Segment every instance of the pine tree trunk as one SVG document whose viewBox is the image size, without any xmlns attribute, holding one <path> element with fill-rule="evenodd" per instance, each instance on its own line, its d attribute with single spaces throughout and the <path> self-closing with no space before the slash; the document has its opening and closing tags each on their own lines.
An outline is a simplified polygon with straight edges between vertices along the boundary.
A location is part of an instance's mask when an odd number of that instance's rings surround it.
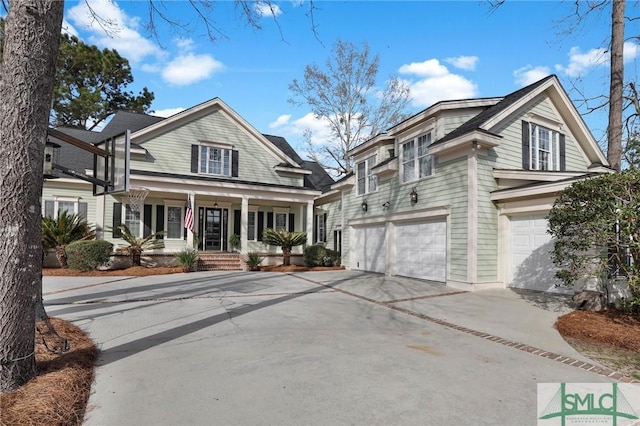
<svg viewBox="0 0 640 426">
<path fill-rule="evenodd" d="M 621 171 L 622 141 L 622 120 L 624 77 L 623 48 L 624 44 L 624 26 L 625 0 L 614 0 L 612 6 L 612 25 L 610 75 L 609 117 L 607 134 L 608 138 L 608 143 L 607 158 L 611 167 L 618 171 Z"/>
<path fill-rule="evenodd" d="M 41 208 L 40 202 L 43 176 L 43 156 L 63 12 L 64 2 L 55 0 L 12 0 L 6 20 L 2 63 L 0 67 L 0 207 L 0 316 L 0 393 L 14 390 L 35 376 L 36 370 L 34 352 L 36 303 L 42 281 Z"/>
</svg>

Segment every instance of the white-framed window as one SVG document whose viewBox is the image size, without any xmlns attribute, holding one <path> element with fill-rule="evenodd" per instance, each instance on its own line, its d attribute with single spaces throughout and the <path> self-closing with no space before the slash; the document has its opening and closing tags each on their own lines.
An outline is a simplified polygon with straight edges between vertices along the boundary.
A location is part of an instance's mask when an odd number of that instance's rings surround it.
<svg viewBox="0 0 640 426">
<path fill-rule="evenodd" d="M 124 223 L 130 231 L 132 235 L 142 237 L 141 215 L 141 211 L 135 211 L 131 209 L 129 204 L 122 204 L 125 211 L 124 214 L 125 219 Z"/>
<path fill-rule="evenodd" d="M 204 145 L 200 145 L 200 165 L 199 169 L 200 173 L 227 176 L 231 176 L 232 149 Z"/>
<path fill-rule="evenodd" d="M 166 231 L 165 239 L 184 239 L 184 230 L 183 232 L 184 224 L 184 218 L 183 207 L 179 205 L 166 205 L 165 208 L 165 233 Z"/>
<path fill-rule="evenodd" d="M 547 170 L 560 171 L 560 154 L 559 133 L 557 132 L 533 123 L 530 123 L 530 170 Z"/>
<path fill-rule="evenodd" d="M 402 182 L 408 182 L 413 181 L 427 177 L 432 176 L 434 171 L 434 160 L 433 156 L 428 154 L 428 148 L 432 142 L 432 133 L 430 132 L 401 143 L 401 176 Z"/>
<path fill-rule="evenodd" d="M 288 213 L 282 212 L 275 212 L 274 215 L 274 229 L 277 230 L 288 230 Z"/>
<path fill-rule="evenodd" d="M 377 191 L 377 176 L 372 171 L 372 169 L 377 163 L 375 155 L 356 163 L 357 195 L 362 195 L 368 193 Z"/>
<path fill-rule="evenodd" d="M 61 212 L 66 212 L 69 214 L 77 214 L 87 221 L 88 219 L 88 203 L 80 201 L 80 197 L 55 197 L 55 200 L 43 200 L 43 217 L 57 218 L 58 214 Z"/>
<path fill-rule="evenodd" d="M 247 227 L 248 237 L 247 237 L 249 241 L 256 241 L 257 239 L 257 212 L 252 210 L 251 210 L 249 211 L 248 212 L 248 222 Z"/>
<path fill-rule="evenodd" d="M 315 242 L 318 242 L 322 243 L 327 241 L 327 235 L 326 224 L 327 216 L 326 212 L 322 211 L 315 214 Z"/>
</svg>

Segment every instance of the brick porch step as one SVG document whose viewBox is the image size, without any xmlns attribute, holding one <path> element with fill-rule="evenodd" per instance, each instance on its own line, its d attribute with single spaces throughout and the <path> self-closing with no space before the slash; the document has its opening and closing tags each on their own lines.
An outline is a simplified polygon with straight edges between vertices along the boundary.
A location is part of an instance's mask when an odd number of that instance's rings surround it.
<svg viewBox="0 0 640 426">
<path fill-rule="evenodd" d="M 245 269 L 239 253 L 213 252 L 200 252 L 200 257 L 197 264 L 196 271 L 237 271 Z"/>
</svg>

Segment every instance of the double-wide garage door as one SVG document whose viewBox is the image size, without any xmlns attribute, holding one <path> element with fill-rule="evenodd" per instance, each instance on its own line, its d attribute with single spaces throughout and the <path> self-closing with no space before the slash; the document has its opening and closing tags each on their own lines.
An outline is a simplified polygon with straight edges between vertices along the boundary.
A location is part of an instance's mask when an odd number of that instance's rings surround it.
<svg viewBox="0 0 640 426">
<path fill-rule="evenodd" d="M 372 272 L 385 273 L 387 264 L 387 244 L 395 244 L 395 262 L 394 275 L 444 282 L 446 278 L 446 222 L 442 220 L 416 223 L 403 223 L 395 225 L 395 238 L 387 242 L 386 225 L 367 226 L 354 228 L 355 258 L 353 268 Z"/>
<path fill-rule="evenodd" d="M 562 287 L 556 287 L 560 282 L 555 276 L 556 269 L 551 259 L 550 253 L 553 249 L 553 243 L 551 235 L 547 233 L 547 219 L 541 215 L 511 218 L 511 236 L 510 283 L 511 287 L 554 292 L 566 292 Z"/>
</svg>

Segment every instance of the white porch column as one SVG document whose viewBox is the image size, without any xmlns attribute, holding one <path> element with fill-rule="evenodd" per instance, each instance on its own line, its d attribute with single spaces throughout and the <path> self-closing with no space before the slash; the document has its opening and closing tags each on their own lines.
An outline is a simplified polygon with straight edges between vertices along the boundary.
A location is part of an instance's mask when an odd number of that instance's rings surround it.
<svg viewBox="0 0 640 426">
<path fill-rule="evenodd" d="M 193 227 L 195 230 L 196 224 L 196 217 L 195 198 L 195 194 L 193 193 L 189 193 L 188 196 L 189 197 L 188 202 L 190 201 L 190 206 L 192 210 L 193 220 Z M 193 247 L 194 241 L 194 234 L 192 230 L 191 229 L 187 229 L 187 240 L 186 244 L 189 248 Z M 186 210 L 185 213 L 186 215 Z"/>
<path fill-rule="evenodd" d="M 313 226 L 314 222 L 314 201 L 308 201 L 307 206 L 307 219 L 306 223 L 307 243 L 308 245 L 312 245 L 314 242 L 314 238 L 313 234 L 314 228 Z"/>
<path fill-rule="evenodd" d="M 241 205 L 241 218 L 240 231 L 241 249 L 241 253 L 247 253 L 248 249 L 248 216 L 249 200 L 247 195 L 243 195 Z"/>
</svg>

